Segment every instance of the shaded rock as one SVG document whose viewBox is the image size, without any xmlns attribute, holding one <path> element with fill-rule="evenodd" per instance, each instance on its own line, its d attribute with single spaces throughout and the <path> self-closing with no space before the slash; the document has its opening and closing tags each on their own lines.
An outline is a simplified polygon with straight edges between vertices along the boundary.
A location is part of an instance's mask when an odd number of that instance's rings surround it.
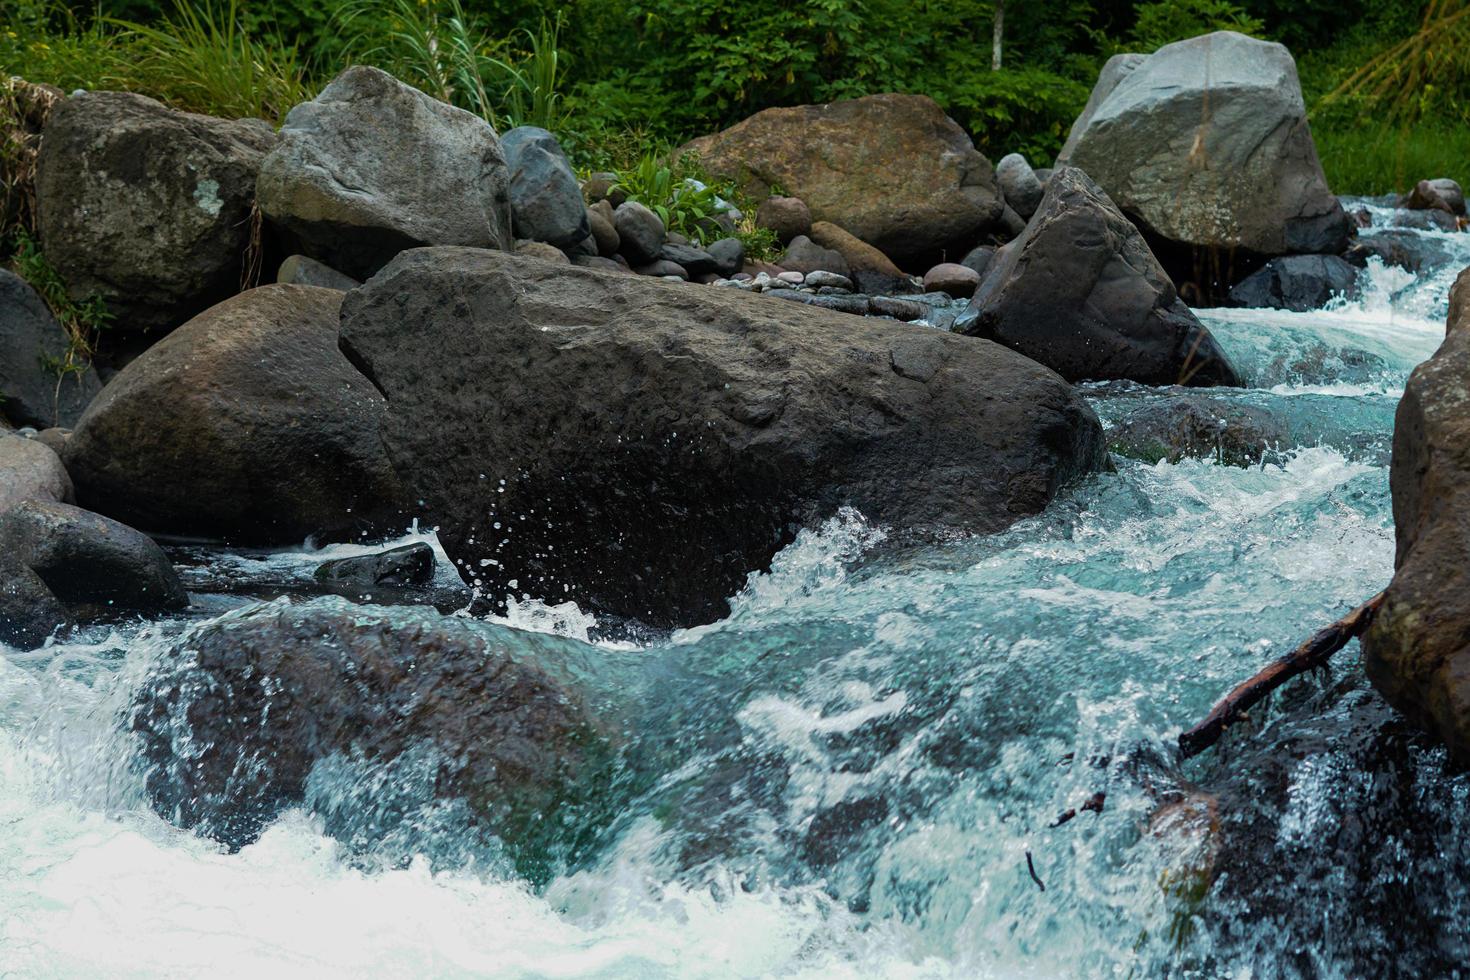
<svg viewBox="0 0 1470 980">
<path fill-rule="evenodd" d="M 879 249 L 836 225 L 823 221 L 814 222 L 811 238 L 816 244 L 840 253 L 848 265 L 847 275 L 853 280 L 859 291 L 870 293 L 913 292 L 913 285 L 909 278 Z"/>
<path fill-rule="evenodd" d="M 997 230 L 1005 240 L 1012 240 L 1019 237 L 1024 231 L 1027 223 L 1026 219 L 1008 205 L 1003 210 L 1001 217 L 997 223 Z"/>
<path fill-rule="evenodd" d="M 1382 606 L 1362 639 L 1364 666 L 1374 686 L 1397 710 L 1444 742 L 1458 762 L 1470 761 L 1470 634 L 1470 591 L 1464 587 L 1470 560 L 1470 418 L 1465 408 L 1470 378 L 1470 272 L 1461 272 L 1452 289 L 1446 340 L 1433 357 L 1413 370 L 1396 413 L 1390 478 L 1397 549 L 1396 570 Z"/>
<path fill-rule="evenodd" d="M 12 555 L 0 553 L 0 642 L 25 650 L 37 648 L 56 632 L 70 628 L 72 624 L 71 616 L 65 607 L 50 591 L 37 575 Z"/>
<path fill-rule="evenodd" d="M 73 500 L 73 485 L 60 457 L 49 447 L 38 440 L 11 433 L 0 432 L 0 515 L 26 500 L 32 499 L 55 502 Z"/>
<path fill-rule="evenodd" d="M 72 425 L 102 386 L 93 368 L 85 362 L 76 363 L 81 370 L 65 370 L 69 341 L 64 331 L 44 301 L 26 281 L 6 269 L 0 269 L 0 412 L 16 424 L 44 428 L 56 425 Z"/>
<path fill-rule="evenodd" d="M 923 277 L 923 286 L 926 291 L 938 291 L 957 298 L 970 298 L 978 286 L 981 278 L 978 272 L 964 265 L 953 263 L 943 263 L 932 268 Z"/>
<path fill-rule="evenodd" d="M 13 75 L 0 79 L 0 98 L 7 101 L 11 109 L 0 126 L 0 141 L 6 145 L 6 152 L 0 155 L 0 228 L 35 228 L 35 167 L 42 133 L 52 111 L 66 97 L 61 90 L 51 85 L 33 83 Z"/>
<path fill-rule="evenodd" d="M 632 274 L 632 270 L 625 264 L 612 259 L 599 256 L 595 257 L 578 255 L 572 257 L 571 263 L 579 267 L 621 274 Z"/>
<path fill-rule="evenodd" d="M 361 285 L 359 281 L 307 256 L 297 254 L 290 256 L 281 263 L 276 278 L 276 283 L 319 287 L 346 291 Z"/>
<path fill-rule="evenodd" d="M 258 168 L 276 138 L 264 120 L 226 120 L 172 110 L 147 97 L 126 92 L 80 93 L 59 103 L 51 114 L 39 152 L 36 187 L 39 231 L 46 257 L 65 280 L 71 299 L 81 302 L 99 296 L 114 316 L 110 329 L 127 332 L 171 328 L 239 290 L 252 233 L 250 218 Z"/>
<path fill-rule="evenodd" d="M 0 548 L 34 572 L 57 599 L 68 604 L 104 605 L 110 609 L 152 612 L 183 609 L 190 602 L 171 563 L 157 544 L 136 530 L 102 516 L 65 503 L 31 499 L 0 514 Z"/>
<path fill-rule="evenodd" d="M 677 263 L 661 259 L 653 262 L 641 265 L 635 267 L 634 271 L 643 276 L 660 277 L 670 276 L 687 281 L 689 277 L 687 270 Z"/>
<path fill-rule="evenodd" d="M 1357 270 L 1349 262 L 1335 255 L 1283 256 L 1273 260 L 1232 288 L 1229 295 L 1232 304 L 1245 307 L 1282 309 L 1303 312 L 1323 307 L 1336 296 L 1352 300 L 1358 295 Z"/>
<path fill-rule="evenodd" d="M 775 233 L 782 244 L 788 244 L 797 237 L 809 235 L 812 222 L 811 213 L 806 204 L 798 198 L 782 196 L 770 196 L 759 204 L 756 214 L 757 226 L 769 229 Z"/>
<path fill-rule="evenodd" d="M 328 561 L 318 566 L 313 575 L 319 581 L 346 583 L 366 587 L 389 585 L 397 586 L 428 585 L 433 581 L 436 562 L 433 550 L 428 544 L 417 543 L 371 554 Z"/>
<path fill-rule="evenodd" d="M 278 144 L 261 164 L 257 190 L 261 211 L 300 245 L 300 251 L 356 278 L 366 279 L 401 250 L 425 244 L 448 244 L 492 248 L 512 248 L 508 169 L 495 131 L 477 116 L 437 101 L 374 67 L 356 66 L 346 69 L 313 100 L 292 108 L 280 132 Z"/>
<path fill-rule="evenodd" d="M 634 265 L 649 263 L 657 260 L 666 237 L 664 225 L 658 215 L 640 203 L 630 201 L 622 204 L 615 210 L 615 228 L 621 241 L 621 253 Z"/>
<path fill-rule="evenodd" d="M 1168 45 L 1142 59 L 1121 56 L 1111 61 L 1057 161 L 1083 168 L 1139 227 L 1177 246 L 1226 252 L 1236 248 L 1266 257 L 1292 253 L 1340 253 L 1347 244 L 1351 223 L 1326 183 L 1310 132 L 1295 64 L 1286 47 L 1224 30 Z"/>
<path fill-rule="evenodd" d="M 983 278 L 997 250 L 991 246 L 978 246 L 968 252 L 960 264 L 974 271 Z"/>
<path fill-rule="evenodd" d="M 615 189 L 618 185 L 619 178 L 617 174 L 612 172 L 598 172 L 591 175 L 582 185 L 582 190 L 584 197 L 589 203 L 594 204 L 607 199 L 610 203 L 610 207 L 615 208 L 627 198 L 616 200 Z"/>
<path fill-rule="evenodd" d="M 598 254 L 607 257 L 617 254 L 620 247 L 620 239 L 616 229 L 613 208 L 606 200 L 600 200 L 589 207 L 587 214 L 592 237 L 597 246 Z"/>
<path fill-rule="evenodd" d="M 51 427 L 38 432 L 31 438 L 49 448 L 59 456 L 63 453 L 71 434 L 71 429 L 57 427 Z"/>
<path fill-rule="evenodd" d="M 927 305 L 916 301 L 884 296 L 873 296 L 868 299 L 869 310 L 872 315 L 888 317 L 905 322 L 909 322 L 926 318 L 931 311 Z"/>
<path fill-rule="evenodd" d="M 806 274 L 817 272 L 824 272 L 837 275 L 847 279 L 851 274 L 846 258 L 838 251 L 818 245 L 805 235 L 797 235 L 791 242 L 780 260 L 780 269 L 796 271 Z"/>
<path fill-rule="evenodd" d="M 1064 484 L 1103 463 L 1102 432 L 1090 407 L 1058 377 L 1008 350 L 935 331 L 847 317 L 725 289 L 700 289 L 535 263 L 488 251 L 434 248 L 405 254 L 344 304 L 342 346 L 389 400 L 384 436 L 391 457 L 456 565 L 475 570 L 492 596 L 514 589 L 660 625 L 717 619 L 751 570 L 764 567 L 797 530 L 851 504 L 873 521 L 903 531 L 942 527 L 994 531 L 1044 507 Z M 466 494 L 482 477 L 501 494 Z"/>
<path fill-rule="evenodd" d="M 1402 205 L 1412 210 L 1438 210 L 1451 215 L 1464 216 L 1466 212 L 1464 194 L 1459 184 L 1452 179 L 1442 178 L 1434 180 L 1420 180 Z"/>
<path fill-rule="evenodd" d="M 396 503 L 396 483 L 377 432 L 385 407 L 382 398 L 337 349 L 337 313 L 345 293 L 316 287 L 269 285 L 245 292 L 203 313 L 148 350 L 116 375 L 84 414 L 67 445 L 66 460 L 82 504 L 145 530 L 263 544 L 296 543 L 313 533 L 338 534 L 374 526 Z"/>
<path fill-rule="evenodd" d="M 727 277 L 737 274 L 743 266 L 745 257 L 745 247 L 738 238 L 729 237 L 720 239 L 710 244 L 708 251 L 715 263 L 714 272 L 723 277 Z"/>
<path fill-rule="evenodd" d="M 955 330 L 1001 342 L 1057 371 L 1070 381 L 1126 379 L 1145 384 L 1237 385 L 1240 380 L 1222 349 L 1178 296 L 1173 285 L 1141 236 L 1096 184 L 1076 167 L 1063 167 L 1052 176 L 1042 204 L 1023 235 L 997 254 L 966 312 L 956 321 Z"/>
<path fill-rule="evenodd" d="M 660 249 L 660 259 L 674 263 L 684 270 L 690 279 L 719 271 L 719 264 L 710 253 L 693 245 L 667 243 Z"/>
<path fill-rule="evenodd" d="M 995 174 L 1005 202 L 1024 220 L 1030 218 L 1039 206 L 1044 190 L 1041 182 L 1024 157 L 1017 152 L 1003 157 L 996 165 Z"/>
<path fill-rule="evenodd" d="M 569 264 L 570 260 L 569 256 L 559 248 L 544 242 L 528 240 L 516 243 L 515 254 L 544 261 L 563 264 Z"/>
<path fill-rule="evenodd" d="M 865 316 L 871 311 L 868 297 L 853 295 L 821 295 L 787 289 L 770 291 L 767 295 L 823 309 L 859 316 Z"/>
<path fill-rule="evenodd" d="M 1412 229 L 1426 231 L 1457 232 L 1459 229 L 1458 222 L 1455 216 L 1443 210 L 1401 210 L 1395 213 L 1392 224 L 1395 228 Z"/>
<path fill-rule="evenodd" d="M 1360 235 L 1344 255 L 1345 259 L 1354 265 L 1365 266 L 1368 258 L 1377 257 L 1387 265 L 1393 265 L 1416 273 L 1445 266 L 1456 260 L 1444 241 L 1399 229 L 1383 229 L 1368 235 Z"/>
<path fill-rule="evenodd" d="M 1164 461 L 1176 463 L 1185 458 L 1211 459 L 1223 465 L 1246 467 L 1257 465 L 1268 459 L 1276 447 L 1290 444 L 1289 432 L 1267 410 L 1229 400 L 1190 394 L 1153 402 L 1131 412 L 1107 433 L 1109 449 L 1116 454 L 1150 463 Z"/>
<path fill-rule="evenodd" d="M 501 838 L 523 874 L 539 882 L 589 840 L 607 806 L 614 755 L 606 733 L 580 700 L 544 664 L 565 662 L 570 651 L 556 638 L 412 610 L 363 607 L 333 597 L 295 605 L 277 601 L 247 608 L 193 629 L 166 651 L 133 696 L 131 727 L 140 737 L 147 792 L 155 809 L 170 820 L 236 848 L 251 842 L 282 809 L 308 802 L 322 809 L 328 831 L 347 837 L 372 830 L 354 806 L 338 809 L 311 794 L 308 777 L 320 762 L 352 760 L 378 774 L 406 766 L 428 798 L 404 803 L 426 805 L 438 798 L 460 803 L 478 827 Z M 372 820 L 391 821 L 394 815 L 371 808 Z"/>
<path fill-rule="evenodd" d="M 535 126 L 521 126 L 507 131 L 501 138 L 501 146 L 509 172 L 509 192 L 513 229 L 516 237 L 548 243 L 559 248 L 569 248 L 579 243 L 591 233 L 582 191 L 559 143 L 549 131 Z"/>
<path fill-rule="evenodd" d="M 945 250 L 956 251 L 972 243 L 999 218 L 1002 203 L 992 166 L 974 147 L 968 135 L 930 98 L 918 95 L 881 94 L 832 104 L 766 109 L 727 130 L 690 142 L 683 150 L 695 152 L 709 173 L 735 181 L 752 198 L 764 200 L 775 186 L 804 202 L 814 221 L 834 223 L 901 262 L 926 267 Z M 792 224 L 793 236 L 803 232 Z"/>
</svg>

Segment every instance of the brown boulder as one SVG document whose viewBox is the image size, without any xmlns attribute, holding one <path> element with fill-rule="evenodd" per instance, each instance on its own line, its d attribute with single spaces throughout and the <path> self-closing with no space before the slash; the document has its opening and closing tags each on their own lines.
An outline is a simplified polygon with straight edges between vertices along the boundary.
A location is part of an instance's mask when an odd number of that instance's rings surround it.
<svg viewBox="0 0 1470 980">
<path fill-rule="evenodd" d="M 811 213 L 806 204 L 797 197 L 773 196 L 760 203 L 756 215 L 756 222 L 759 227 L 766 228 L 774 232 L 782 243 L 789 243 L 795 238 L 806 235 L 810 232 L 812 221 Z"/>
<path fill-rule="evenodd" d="M 867 293 L 879 293 L 913 291 L 912 283 L 891 259 L 879 249 L 837 225 L 824 221 L 813 223 L 810 237 L 812 241 L 825 248 L 838 252 L 847 263 L 858 290 Z"/>
<path fill-rule="evenodd" d="M 999 218 L 1003 207 L 992 164 L 975 149 L 969 137 L 932 99 L 921 95 L 881 94 L 843 102 L 764 110 L 728 129 L 688 143 L 682 151 L 695 153 L 710 174 L 737 181 L 748 195 L 764 200 L 777 188 L 804 201 L 814 220 L 833 222 L 901 262 L 924 268 L 943 251 L 959 252 L 968 247 Z"/>
</svg>

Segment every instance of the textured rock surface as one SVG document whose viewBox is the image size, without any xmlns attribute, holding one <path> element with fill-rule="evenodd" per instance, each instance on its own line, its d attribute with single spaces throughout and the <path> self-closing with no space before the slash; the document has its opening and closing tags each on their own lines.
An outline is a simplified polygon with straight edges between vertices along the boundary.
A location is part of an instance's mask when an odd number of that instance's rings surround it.
<svg viewBox="0 0 1470 980">
<path fill-rule="evenodd" d="M 44 428 L 57 425 L 71 426 L 101 388 L 95 370 L 83 363 L 83 371 L 58 371 L 58 366 L 64 364 L 68 348 L 68 338 L 44 301 L 23 279 L 8 270 L 0 269 L 0 412 L 15 424 Z"/>
<path fill-rule="evenodd" d="M 551 133 L 538 127 L 524 126 L 507 131 L 501 141 L 509 172 L 509 192 L 515 237 L 544 242 L 562 248 L 574 247 L 591 233 L 582 191 L 559 143 Z"/>
<path fill-rule="evenodd" d="M 250 215 L 258 168 L 275 138 L 268 124 L 260 120 L 231 121 L 175 111 L 139 94 L 101 92 L 83 93 L 60 102 L 48 121 L 38 160 L 37 197 L 40 236 L 47 259 L 64 278 L 73 300 L 101 297 L 115 317 L 111 330 L 169 329 L 239 290 L 251 233 Z"/>
<path fill-rule="evenodd" d="M 1232 304 L 1245 307 L 1282 309 L 1303 312 L 1321 308 L 1336 296 L 1354 300 L 1358 294 L 1357 269 L 1341 257 L 1334 255 L 1282 256 L 1271 261 L 1232 288 L 1229 295 Z"/>
<path fill-rule="evenodd" d="M 258 188 L 260 209 L 300 245 L 300 250 L 355 278 L 367 278 L 402 249 L 423 245 L 448 244 L 492 248 L 512 247 L 508 169 L 495 131 L 479 117 L 437 101 L 375 68 L 356 66 L 345 70 L 313 100 L 292 108 L 281 130 L 279 143 L 261 164 Z"/>
<path fill-rule="evenodd" d="M 277 272 L 276 282 L 283 284 L 321 287 L 345 291 L 360 285 L 359 281 L 307 256 L 301 255 L 292 255 L 283 261 Z"/>
<path fill-rule="evenodd" d="M 272 285 L 250 290 L 198 316 L 132 362 L 109 383 L 81 419 L 67 445 L 66 458 L 81 504 L 145 530 L 253 543 L 293 543 L 313 533 L 342 533 L 374 524 L 395 502 L 396 486 L 378 435 L 384 400 L 337 350 L 337 315 L 344 293 L 317 287 Z"/>
<path fill-rule="evenodd" d="M 385 443 L 451 557 L 495 595 L 511 589 L 661 624 L 708 621 L 724 614 L 727 598 L 802 527 L 848 504 L 900 531 L 944 526 L 992 532 L 1044 507 L 1063 485 L 1103 463 L 1101 428 L 1085 402 L 1054 374 L 998 346 L 923 328 L 859 319 L 724 289 L 705 289 L 539 264 L 491 252 L 437 248 L 407 253 L 344 304 L 342 345 L 389 399 Z"/>
<path fill-rule="evenodd" d="M 885 94 L 829 104 L 767 109 L 724 131 L 694 141 L 684 148 L 697 154 L 709 173 L 735 180 L 754 198 L 765 199 L 776 186 L 805 203 L 813 220 L 834 223 L 898 261 L 924 268 L 943 250 L 962 251 L 1000 217 L 1002 203 L 992 167 L 961 128 L 928 96 Z"/>
<path fill-rule="evenodd" d="M 1259 255 L 1340 252 L 1347 243 L 1350 221 L 1327 186 L 1310 132 L 1294 61 L 1285 47 L 1230 32 L 1219 32 L 1168 45 L 1139 61 L 1114 59 L 1100 79 L 1093 99 L 1076 124 L 1059 160 L 1083 168 L 1128 216 L 1152 234 L 1181 245 L 1224 250 L 1240 248 Z"/>
<path fill-rule="evenodd" d="M 39 441 L 11 433 L 0 432 L 0 515 L 25 500 L 34 499 L 46 501 L 69 501 L 73 499 L 73 486 L 62 461 L 53 450 Z"/>
<path fill-rule="evenodd" d="M 1366 670 L 1375 687 L 1412 721 L 1442 739 L 1459 762 L 1470 761 L 1470 345 L 1470 273 L 1462 271 L 1452 291 L 1446 340 L 1434 356 L 1413 371 L 1396 414 L 1390 477 L 1397 544 L 1396 571 L 1382 607 L 1361 642 Z"/>
<path fill-rule="evenodd" d="M 1219 345 L 1178 296 L 1173 285 L 1140 234 L 1087 175 L 1077 168 L 1063 167 L 1052 176 L 1042 203 L 1023 235 L 997 253 L 966 312 L 957 320 L 955 329 L 1001 342 L 1052 368 L 1069 380 L 1127 379 L 1146 384 L 1238 385 L 1238 376 Z"/>
<path fill-rule="evenodd" d="M 812 223 L 811 213 L 806 204 L 798 198 L 786 196 L 770 196 L 759 204 L 756 214 L 757 226 L 769 229 L 776 234 L 780 242 L 787 244 L 799 236 L 809 235 Z"/>
</svg>

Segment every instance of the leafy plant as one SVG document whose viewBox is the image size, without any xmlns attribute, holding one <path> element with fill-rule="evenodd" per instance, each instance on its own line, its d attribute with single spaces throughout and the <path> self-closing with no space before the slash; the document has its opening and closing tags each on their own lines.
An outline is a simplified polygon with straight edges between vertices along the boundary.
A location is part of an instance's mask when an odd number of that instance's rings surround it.
<svg viewBox="0 0 1470 980">
<path fill-rule="evenodd" d="M 1254 36 L 1263 35 L 1265 28 L 1264 23 L 1230 0 L 1156 0 L 1137 7 L 1135 23 L 1129 34 L 1130 43 L 1137 51 L 1151 52 L 1167 44 L 1219 30 L 1231 30 Z"/>
<path fill-rule="evenodd" d="M 655 154 L 649 153 L 643 156 L 635 168 L 620 173 L 616 187 L 627 195 L 627 199 L 643 204 L 659 216 L 667 229 L 703 243 L 725 234 L 714 222 L 723 210 L 720 197 L 715 188 L 703 180 L 696 160 L 690 155 L 683 155 L 671 165 Z"/>
<path fill-rule="evenodd" d="M 1324 98 L 1326 105 L 1353 98 L 1385 109 L 1401 122 L 1413 122 L 1446 108 L 1457 110 L 1462 119 L 1466 116 L 1466 100 L 1455 97 L 1464 91 L 1470 76 L 1470 0 L 1428 0 L 1417 29 L 1405 39 L 1381 49 Z"/>
<path fill-rule="evenodd" d="M 47 304 L 68 336 L 67 349 L 59 356 L 41 354 L 41 367 L 57 378 L 55 399 L 59 402 L 61 387 L 68 377 L 81 376 L 91 367 L 100 333 L 108 326 L 112 316 L 100 297 L 91 297 L 81 302 L 74 301 L 68 293 L 64 280 L 45 258 L 34 238 L 24 228 L 17 228 L 11 235 L 13 246 L 12 263 L 15 273 L 29 283 Z"/>
</svg>

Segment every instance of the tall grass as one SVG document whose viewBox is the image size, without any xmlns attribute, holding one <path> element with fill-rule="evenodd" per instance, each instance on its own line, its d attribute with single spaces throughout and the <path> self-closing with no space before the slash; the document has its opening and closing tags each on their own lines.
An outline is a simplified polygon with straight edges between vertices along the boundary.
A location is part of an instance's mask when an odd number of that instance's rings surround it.
<svg viewBox="0 0 1470 980">
<path fill-rule="evenodd" d="M 1329 185 L 1336 194 L 1359 195 L 1378 195 L 1408 191 L 1419 179 L 1449 177 L 1470 188 L 1470 128 L 1452 122 L 1403 124 L 1381 115 L 1374 119 L 1313 121 L 1313 134 Z"/>
</svg>

